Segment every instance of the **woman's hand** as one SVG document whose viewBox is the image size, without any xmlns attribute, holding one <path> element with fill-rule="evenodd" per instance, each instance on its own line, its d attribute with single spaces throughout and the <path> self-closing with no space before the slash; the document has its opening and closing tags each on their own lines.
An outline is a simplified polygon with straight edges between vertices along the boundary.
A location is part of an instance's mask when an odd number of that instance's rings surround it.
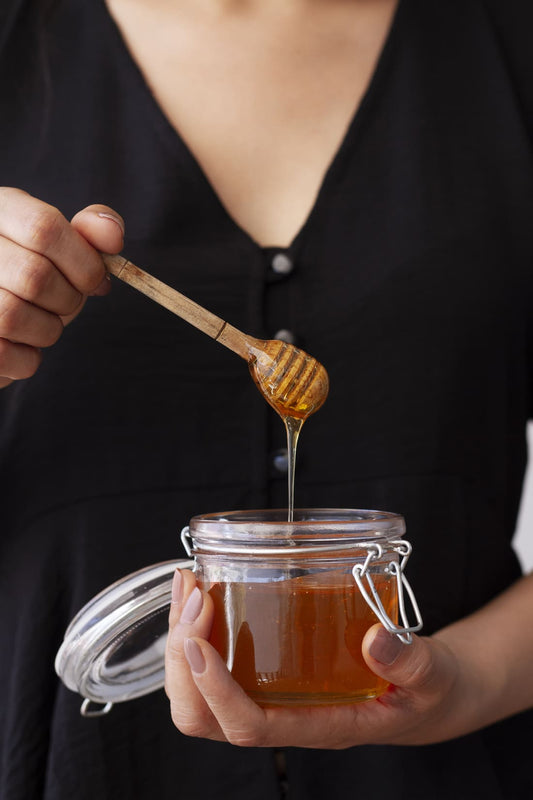
<svg viewBox="0 0 533 800">
<path fill-rule="evenodd" d="M 79 212 L 70 223 L 57 209 L 18 189 L 0 187 L 0 388 L 15 380 L 27 378 L 34 374 L 41 362 L 41 349 L 54 344 L 62 334 L 64 326 L 80 312 L 88 295 L 103 295 L 108 293 L 110 285 L 99 251 L 117 253 L 122 249 L 124 225 L 120 216 L 106 206 L 92 205 Z"/>
<path fill-rule="evenodd" d="M 244 746 L 342 748 L 362 744 L 426 744 L 456 737 L 471 731 L 485 723 L 481 710 L 486 692 L 492 691 L 485 674 L 468 655 L 461 661 L 449 645 L 437 636 L 430 638 L 414 637 L 412 645 L 406 645 L 377 624 L 368 631 L 363 643 L 363 654 L 369 668 L 393 684 L 379 699 L 355 705 L 262 708 L 255 704 L 234 681 L 220 657 L 206 640 L 210 631 L 213 607 L 210 596 L 195 588 L 194 574 L 186 570 L 175 576 L 167 651 L 166 691 L 170 700 L 173 723 L 185 734 L 225 741 Z"/>
</svg>

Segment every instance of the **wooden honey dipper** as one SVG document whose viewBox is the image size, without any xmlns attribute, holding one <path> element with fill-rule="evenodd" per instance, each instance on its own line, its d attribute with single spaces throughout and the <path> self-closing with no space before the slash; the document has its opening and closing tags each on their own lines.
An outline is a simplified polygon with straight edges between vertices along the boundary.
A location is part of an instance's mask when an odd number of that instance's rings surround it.
<svg viewBox="0 0 533 800">
<path fill-rule="evenodd" d="M 321 407 L 328 394 L 329 382 L 326 370 L 318 361 L 299 348 L 280 340 L 261 340 L 244 333 L 135 265 L 123 256 L 102 254 L 108 272 L 135 288 L 246 360 L 252 377 L 264 397 L 282 417 L 293 417 L 303 421 Z"/>
</svg>

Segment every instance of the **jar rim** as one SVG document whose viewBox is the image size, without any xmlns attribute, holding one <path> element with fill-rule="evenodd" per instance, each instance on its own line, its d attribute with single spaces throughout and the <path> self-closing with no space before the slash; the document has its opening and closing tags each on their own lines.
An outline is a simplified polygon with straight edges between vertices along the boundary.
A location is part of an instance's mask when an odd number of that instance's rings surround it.
<svg viewBox="0 0 533 800">
<path fill-rule="evenodd" d="M 211 541 L 252 543 L 270 546 L 289 544 L 299 546 L 327 546 L 337 542 L 362 544 L 368 542 L 387 542 L 402 536 L 406 529 L 404 518 L 397 513 L 366 509 L 312 508 L 294 510 L 294 520 L 289 522 L 287 518 L 287 508 L 279 509 L 241 510 L 197 515 L 190 520 L 189 527 L 190 535 L 195 543 Z"/>
</svg>

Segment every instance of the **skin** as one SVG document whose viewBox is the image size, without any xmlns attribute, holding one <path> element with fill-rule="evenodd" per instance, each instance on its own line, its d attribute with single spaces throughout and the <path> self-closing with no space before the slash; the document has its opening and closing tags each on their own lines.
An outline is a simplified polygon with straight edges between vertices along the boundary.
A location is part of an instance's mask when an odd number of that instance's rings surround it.
<svg viewBox="0 0 533 800">
<path fill-rule="evenodd" d="M 377 624 L 368 631 L 363 642 L 363 655 L 372 671 L 393 683 L 392 687 L 378 699 L 357 705 L 297 708 L 261 708 L 250 699 L 234 681 L 221 659 L 208 642 L 213 610 L 211 598 L 196 587 L 193 573 L 186 570 L 176 573 L 170 615 L 166 659 L 166 690 L 174 723 L 182 733 L 244 746 L 285 747 L 290 746 L 337 749 L 363 744 L 417 745 L 434 743 L 461 736 L 533 706 L 533 681 L 531 675 L 533 652 L 530 617 L 533 604 L 533 575 L 527 576 L 481 610 L 430 637 L 413 637 L 413 645 L 404 645 Z"/>
<path fill-rule="evenodd" d="M 268 247 L 289 245 L 311 212 L 323 178 L 367 87 L 396 9 L 396 0 L 190 0 L 106 0 L 110 10 L 162 111 L 192 152 L 228 213 L 257 243 Z"/>
<path fill-rule="evenodd" d="M 124 225 L 121 216 L 104 205 L 92 205 L 77 213 L 70 222 L 55 208 L 16 188 L 0 187 L 0 387 L 4 387 L 16 380 L 29 378 L 36 372 L 43 358 L 42 350 L 53 345 L 61 336 L 65 326 L 79 314 L 88 295 L 106 295 L 111 288 L 99 251 L 117 253 L 122 249 Z"/>
</svg>

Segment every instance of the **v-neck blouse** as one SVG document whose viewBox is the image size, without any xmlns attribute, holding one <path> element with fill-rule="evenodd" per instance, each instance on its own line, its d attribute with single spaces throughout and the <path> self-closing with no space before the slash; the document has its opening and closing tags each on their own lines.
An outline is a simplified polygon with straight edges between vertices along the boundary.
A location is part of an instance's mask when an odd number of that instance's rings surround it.
<svg viewBox="0 0 533 800">
<path fill-rule="evenodd" d="M 37 36 L 32 23 L 36 0 L 12 0 L 6 4 L 0 62 L 0 179 L 57 206 L 68 217 L 89 203 L 107 203 L 125 216 L 127 257 L 244 331 L 267 339 L 284 329 L 328 368 L 332 391 L 323 409 L 305 424 L 299 445 L 296 480 L 297 506 L 377 508 L 404 513 L 413 552 L 407 571 L 422 609 L 426 634 L 479 608 L 521 574 L 512 543 L 526 459 L 526 426 L 532 407 L 533 119 L 533 61 L 528 39 L 533 13 L 529 0 L 502 3 L 477 0 L 403 0 L 366 94 L 326 174 L 313 211 L 289 248 L 261 248 L 229 217 L 191 153 L 156 105 L 101 0 L 63 0 Z M 281 795 L 272 752 L 188 739 L 172 728 L 163 692 L 118 706 L 102 721 L 80 719 L 78 698 L 59 684 L 53 672 L 53 658 L 69 620 L 97 591 L 134 569 L 181 555 L 178 532 L 194 513 L 287 505 L 282 423 L 257 393 L 242 360 L 118 281 L 108 297 L 92 299 L 45 356 L 37 374 L 0 392 L 0 469 L 3 523 L 0 538 L 0 687 L 0 797 L 4 800 L 152 800 L 157 797 L 273 800 Z M 512 800 L 532 794 L 529 745 L 533 736 L 533 718 L 529 712 L 456 741 L 420 748 L 365 747 L 339 751 L 286 751 L 290 789 L 293 800 L 357 795 L 369 799 Z"/>
</svg>

